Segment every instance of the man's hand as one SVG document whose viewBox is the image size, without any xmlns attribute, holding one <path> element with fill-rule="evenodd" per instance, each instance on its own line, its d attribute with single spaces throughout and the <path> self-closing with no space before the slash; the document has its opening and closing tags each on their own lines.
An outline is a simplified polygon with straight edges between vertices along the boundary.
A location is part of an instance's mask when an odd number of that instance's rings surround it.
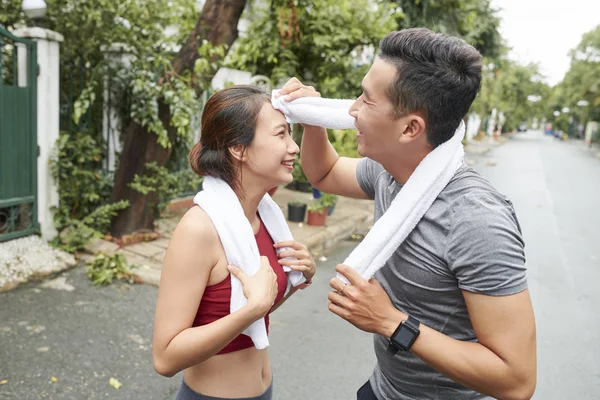
<svg viewBox="0 0 600 400">
<path fill-rule="evenodd" d="M 389 297 L 381 285 L 373 278 L 368 281 L 364 279 L 350 267 L 339 263 L 335 270 L 348 278 L 350 285 L 337 278 L 330 279 L 330 286 L 336 291 L 328 293 L 329 310 L 352 324 L 363 331 L 380 334 L 389 337 L 403 318 L 403 314 L 394 307 Z"/>
<path fill-rule="evenodd" d="M 316 91 L 314 87 L 310 86 L 306 86 L 300 82 L 297 78 L 291 78 L 282 88 L 279 92 L 276 97 L 285 96 L 284 99 L 285 101 L 290 102 L 299 98 L 304 97 L 321 97 L 320 93 Z"/>
</svg>

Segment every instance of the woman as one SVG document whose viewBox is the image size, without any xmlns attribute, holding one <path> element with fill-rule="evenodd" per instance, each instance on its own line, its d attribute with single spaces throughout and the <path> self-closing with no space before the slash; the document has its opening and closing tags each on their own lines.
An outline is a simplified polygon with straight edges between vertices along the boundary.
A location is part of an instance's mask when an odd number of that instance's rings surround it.
<svg viewBox="0 0 600 400">
<path fill-rule="evenodd" d="M 258 351 L 249 337 L 240 333 L 254 322 L 264 317 L 268 328 L 268 314 L 282 304 L 296 290 L 292 288 L 286 298 L 287 277 L 282 268 L 286 265 L 303 273 L 309 283 L 315 272 L 315 264 L 306 247 L 296 242 L 273 243 L 257 212 L 259 202 L 271 187 L 291 182 L 294 161 L 300 149 L 292 139 L 285 117 L 271 106 L 270 98 L 260 89 L 249 86 L 234 86 L 215 93 L 207 102 L 202 117 L 202 139 L 190 152 L 190 162 L 195 172 L 202 176 L 213 176 L 227 182 L 235 192 L 254 231 L 261 258 L 261 267 L 255 275 L 247 276 L 239 268 L 229 265 L 217 232 L 208 215 L 196 205 L 184 215 L 173 233 L 165 258 L 156 308 L 153 344 L 153 362 L 157 373 L 170 377 L 184 369 L 184 381 L 175 399 L 272 399 L 272 373 L 266 349 Z M 242 309 L 230 314 L 231 274 L 240 279 L 248 303 Z M 291 249 L 277 253 L 283 246 Z"/>
</svg>

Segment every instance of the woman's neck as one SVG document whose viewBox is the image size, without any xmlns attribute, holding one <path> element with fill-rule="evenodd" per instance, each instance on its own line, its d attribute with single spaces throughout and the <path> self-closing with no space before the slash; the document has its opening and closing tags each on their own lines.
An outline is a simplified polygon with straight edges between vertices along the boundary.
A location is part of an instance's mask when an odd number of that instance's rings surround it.
<svg viewBox="0 0 600 400">
<path fill-rule="evenodd" d="M 255 232 L 255 234 L 257 230 L 259 225 L 258 215 L 257 217 L 258 210 L 258 206 L 260 202 L 263 198 L 266 193 L 267 192 L 258 185 L 246 185 L 242 184 L 241 186 L 243 197 L 239 194 L 238 196 L 246 217 L 251 224 Z"/>
</svg>

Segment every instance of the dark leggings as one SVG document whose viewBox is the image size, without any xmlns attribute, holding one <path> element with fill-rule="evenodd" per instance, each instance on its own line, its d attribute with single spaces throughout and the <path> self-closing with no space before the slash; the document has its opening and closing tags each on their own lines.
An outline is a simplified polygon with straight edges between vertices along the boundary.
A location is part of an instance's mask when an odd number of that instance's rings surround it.
<svg viewBox="0 0 600 400">
<path fill-rule="evenodd" d="M 240 398 L 224 398 L 208 396 L 198 393 L 193 390 L 182 380 L 182 384 L 176 395 L 175 400 L 272 400 L 273 384 L 271 384 L 267 390 L 263 394 L 256 397 Z"/>
<path fill-rule="evenodd" d="M 378 400 L 373 391 L 369 381 L 367 381 L 357 392 L 357 400 Z"/>
</svg>

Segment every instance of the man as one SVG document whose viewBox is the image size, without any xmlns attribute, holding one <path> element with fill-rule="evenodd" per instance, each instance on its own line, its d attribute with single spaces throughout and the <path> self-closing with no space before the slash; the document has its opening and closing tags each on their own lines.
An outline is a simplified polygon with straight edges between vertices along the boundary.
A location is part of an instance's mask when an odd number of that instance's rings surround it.
<svg viewBox="0 0 600 400">
<path fill-rule="evenodd" d="M 361 329 L 373 333 L 377 364 L 369 380 L 357 393 L 358 399 L 480 399 L 484 398 L 525 399 L 532 397 L 536 383 L 536 337 L 534 317 L 526 280 L 524 245 L 513 205 L 489 183 L 468 166 L 463 165 L 395 253 L 370 281 L 366 281 L 348 266 L 338 265 L 336 269 L 349 280 L 350 286 L 334 277 L 329 284 L 336 290 L 329 294 L 329 310 Z M 481 55 L 461 39 L 434 33 L 426 29 L 409 29 L 388 34 L 381 42 L 378 56 L 362 82 L 363 92 L 349 110 L 356 120 L 359 160 L 339 157 L 322 128 L 306 126 L 301 149 L 302 167 L 310 182 L 321 191 L 352 197 L 375 200 L 375 219 L 381 217 L 425 156 L 437 146 L 451 138 L 477 94 L 481 80 Z M 287 101 L 320 94 L 293 78 L 281 91 Z"/>
</svg>

